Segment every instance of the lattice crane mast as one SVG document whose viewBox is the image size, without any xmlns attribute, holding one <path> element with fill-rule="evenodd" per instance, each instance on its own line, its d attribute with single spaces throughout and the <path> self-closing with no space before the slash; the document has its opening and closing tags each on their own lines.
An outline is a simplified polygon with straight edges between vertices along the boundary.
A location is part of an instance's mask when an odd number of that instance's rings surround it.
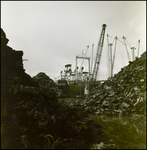
<svg viewBox="0 0 147 150">
<path fill-rule="evenodd" d="M 96 80 L 99 69 L 99 66 L 102 52 L 104 40 L 105 31 L 106 25 L 107 24 L 103 24 L 102 27 L 102 29 L 99 41 L 96 55 L 94 67 L 92 75 L 92 81 L 95 82 Z"/>
</svg>

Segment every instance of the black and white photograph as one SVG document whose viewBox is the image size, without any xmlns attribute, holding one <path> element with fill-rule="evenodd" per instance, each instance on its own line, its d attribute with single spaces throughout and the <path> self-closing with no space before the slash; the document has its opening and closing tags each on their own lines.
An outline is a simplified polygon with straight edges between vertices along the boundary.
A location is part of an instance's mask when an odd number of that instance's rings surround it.
<svg viewBox="0 0 147 150">
<path fill-rule="evenodd" d="M 1 1 L 1 149 L 146 149 L 146 1 Z"/>
</svg>

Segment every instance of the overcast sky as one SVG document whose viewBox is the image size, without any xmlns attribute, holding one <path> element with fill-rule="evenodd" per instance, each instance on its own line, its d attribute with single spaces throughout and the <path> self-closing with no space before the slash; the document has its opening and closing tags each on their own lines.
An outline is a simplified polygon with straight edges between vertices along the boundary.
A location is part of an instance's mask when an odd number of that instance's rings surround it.
<svg viewBox="0 0 147 150">
<path fill-rule="evenodd" d="M 75 70 L 75 57 L 83 51 L 85 55 L 86 45 L 90 45 L 86 56 L 92 56 L 92 44 L 94 44 L 94 59 L 103 24 L 107 25 L 105 34 L 104 45 L 102 53 L 98 77 L 99 80 L 106 79 L 108 78 L 108 60 L 107 53 L 108 49 L 107 34 L 109 35 L 109 42 L 113 43 L 112 48 L 114 54 L 114 38 L 117 36 L 119 40 L 117 40 L 114 68 L 114 73 L 119 72 L 122 67 L 128 65 L 128 57 L 125 46 L 120 41 L 123 41 L 122 36 L 126 37 L 128 43 L 127 47 L 132 60 L 132 51 L 129 47 L 136 47 L 135 56 L 137 56 L 138 50 L 138 41 L 140 38 L 140 45 L 139 50 L 140 54 L 146 51 L 146 1 L 1 1 L 1 26 L 9 40 L 8 46 L 9 46 L 16 50 L 21 50 L 24 52 L 23 59 L 29 60 L 23 62 L 25 71 L 33 77 L 40 72 L 44 72 L 53 79 L 60 76 L 60 72 L 65 69 L 65 64 L 72 64 L 72 70 Z M 83 64 L 86 70 L 87 61 L 85 60 Z M 78 66 L 80 67 L 82 61 L 78 59 Z"/>
</svg>

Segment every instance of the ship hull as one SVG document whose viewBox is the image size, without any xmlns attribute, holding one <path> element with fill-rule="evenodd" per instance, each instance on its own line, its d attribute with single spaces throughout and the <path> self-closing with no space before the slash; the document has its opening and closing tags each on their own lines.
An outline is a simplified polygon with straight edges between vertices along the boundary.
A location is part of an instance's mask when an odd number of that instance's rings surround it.
<svg viewBox="0 0 147 150">
<path fill-rule="evenodd" d="M 72 96 L 83 96 L 84 94 L 84 92 L 85 84 L 69 84 L 69 94 Z"/>
</svg>

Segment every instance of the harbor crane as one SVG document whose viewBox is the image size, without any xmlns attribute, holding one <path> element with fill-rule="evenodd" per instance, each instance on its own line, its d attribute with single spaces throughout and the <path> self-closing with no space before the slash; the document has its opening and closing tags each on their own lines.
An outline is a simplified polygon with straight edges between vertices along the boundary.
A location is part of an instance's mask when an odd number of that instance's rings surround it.
<svg viewBox="0 0 147 150">
<path fill-rule="evenodd" d="M 99 70 L 99 68 L 101 57 L 103 47 L 104 39 L 105 32 L 106 26 L 106 24 L 103 24 L 102 27 L 102 31 L 101 32 L 99 41 L 97 50 L 96 55 L 94 66 L 93 72 L 92 75 L 91 81 L 95 83 L 96 79 L 97 79 L 97 75 Z"/>
</svg>

